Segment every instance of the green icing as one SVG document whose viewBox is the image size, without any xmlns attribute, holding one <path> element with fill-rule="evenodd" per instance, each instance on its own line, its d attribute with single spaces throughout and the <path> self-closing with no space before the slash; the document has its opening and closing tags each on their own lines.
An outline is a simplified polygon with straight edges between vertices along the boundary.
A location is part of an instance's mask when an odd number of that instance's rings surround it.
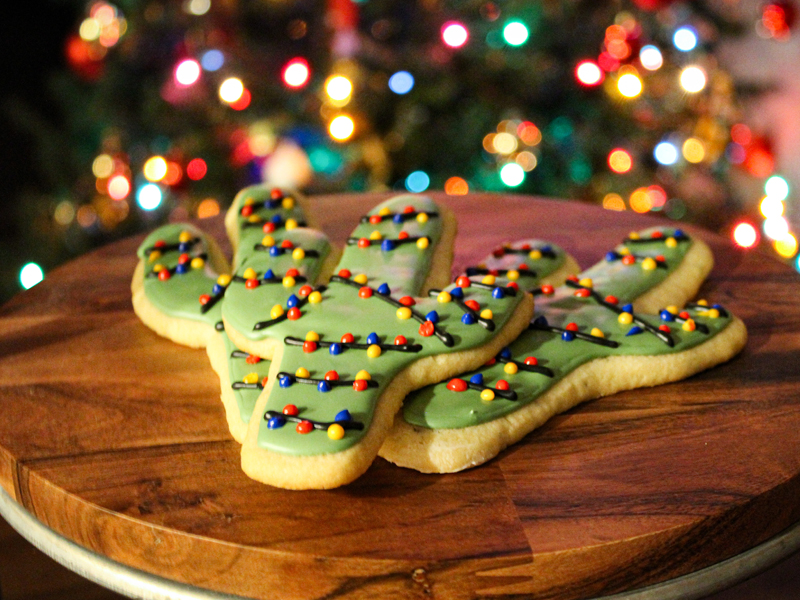
<svg viewBox="0 0 800 600">
<path fill-rule="evenodd" d="M 502 246 L 481 263 L 480 267 L 490 271 L 506 271 L 515 270 L 520 274 L 516 280 L 521 289 L 533 289 L 539 282 L 562 267 L 566 261 L 566 254 L 563 249 L 556 245 L 539 239 L 529 239 Z"/>
<path fill-rule="evenodd" d="M 204 294 L 209 294 L 218 275 L 212 270 L 208 259 L 200 270 L 190 267 L 185 274 L 173 273 L 169 280 L 163 281 L 154 275 L 153 270 L 158 264 L 174 270 L 182 253 L 177 248 L 161 252 L 161 256 L 151 260 L 148 250 L 154 247 L 158 241 L 162 241 L 169 245 L 177 244 L 181 233 L 188 232 L 198 241 L 187 252 L 192 258 L 208 251 L 204 236 L 198 229 L 186 224 L 169 224 L 159 228 L 146 237 L 137 252 L 145 267 L 144 290 L 147 299 L 160 311 L 171 316 L 203 322 L 213 326 L 221 320 L 221 304 L 218 303 L 203 314 L 198 298 Z"/>
<path fill-rule="evenodd" d="M 537 315 L 544 316 L 550 326 L 563 328 L 569 323 L 577 324 L 581 332 L 589 333 L 595 327 L 600 329 L 607 339 L 619 342 L 619 348 L 611 348 L 577 338 L 572 341 L 564 341 L 560 333 L 530 329 L 524 332 L 508 349 L 512 358 L 521 363 L 529 356 L 536 357 L 539 365 L 553 370 L 553 377 L 521 370 L 514 374 L 505 373 L 505 364 L 498 362 L 462 376 L 467 381 L 475 373 L 483 374 L 483 385 L 495 387 L 498 380 L 506 380 L 519 398 L 515 401 L 497 397 L 492 401 L 482 401 L 478 391 L 454 392 L 446 388 L 446 382 L 426 387 L 409 395 L 404 402 L 403 417 L 410 425 L 434 429 L 455 429 L 484 423 L 509 414 L 530 403 L 578 367 L 594 359 L 617 355 L 660 355 L 684 351 L 707 341 L 730 323 L 731 317 L 706 317 L 703 310 L 688 310 L 698 323 L 706 324 L 709 332 L 684 331 L 676 321 L 669 324 L 675 344 L 671 347 L 647 331 L 633 335 L 626 335 L 633 325 L 620 324 L 616 313 L 600 305 L 592 298 L 574 297 L 575 288 L 562 286 L 550 297 L 537 296 Z M 625 305 L 660 283 L 679 266 L 691 243 L 687 238 L 671 249 L 663 242 L 673 231 L 655 228 L 640 233 L 641 238 L 649 238 L 655 230 L 666 234 L 662 240 L 628 246 L 637 256 L 663 256 L 669 268 L 645 271 L 639 262 L 633 265 L 624 265 L 618 260 L 604 260 L 582 273 L 579 277 L 592 279 L 594 288 L 601 296 L 614 295 Z M 635 315 L 656 328 L 663 323 L 658 317 Z"/>
<path fill-rule="evenodd" d="M 250 421 L 258 397 L 261 393 L 262 388 L 237 388 L 233 386 L 237 382 L 242 382 L 247 375 L 255 372 L 258 376 L 259 383 L 267 376 L 270 368 L 271 362 L 267 360 L 261 360 L 254 364 L 248 363 L 245 357 L 237 357 L 232 354 L 238 351 L 227 335 L 223 331 L 222 335 L 224 341 L 226 354 L 228 358 L 229 377 L 232 387 L 233 394 L 236 400 L 241 419 L 245 424 Z"/>
</svg>

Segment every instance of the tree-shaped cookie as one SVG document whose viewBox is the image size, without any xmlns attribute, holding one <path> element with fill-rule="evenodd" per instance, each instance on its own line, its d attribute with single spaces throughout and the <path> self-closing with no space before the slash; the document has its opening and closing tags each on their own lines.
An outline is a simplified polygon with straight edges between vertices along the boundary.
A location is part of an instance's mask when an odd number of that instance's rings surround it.
<svg viewBox="0 0 800 600">
<path fill-rule="evenodd" d="M 394 463 L 426 472 L 452 472 L 482 464 L 550 418 L 582 402 L 621 391 L 679 380 L 733 357 L 743 347 L 747 337 L 743 323 L 720 306 L 701 302 L 677 308 L 694 295 L 713 265 L 710 252 L 703 242 L 690 240 L 680 229 L 656 228 L 635 234 L 606 255 L 604 260 L 555 290 L 545 285 L 537 296 L 536 317 L 525 332 L 484 367 L 430 387 L 410 394 L 380 455 Z M 643 314 L 634 309 L 638 306 L 657 314 Z"/>
</svg>

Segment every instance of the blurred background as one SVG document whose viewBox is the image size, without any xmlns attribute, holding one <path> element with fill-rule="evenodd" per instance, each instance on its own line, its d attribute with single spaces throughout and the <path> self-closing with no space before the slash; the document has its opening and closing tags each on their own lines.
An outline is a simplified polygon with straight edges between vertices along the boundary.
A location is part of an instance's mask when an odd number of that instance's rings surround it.
<svg viewBox="0 0 800 600">
<path fill-rule="evenodd" d="M 240 187 L 262 181 L 299 188 L 308 193 L 386 190 L 443 190 L 449 194 L 489 191 L 544 195 L 593 203 L 613 212 L 631 210 L 699 224 L 725 235 L 744 248 L 760 247 L 798 268 L 796 232 L 800 226 L 794 191 L 800 183 L 800 89 L 798 7 L 795 1 L 711 0 L 691 2 L 664 0 L 119 0 L 15 2 L 15 14 L 0 20 L 2 101 L 0 115 L 0 301 L 39 280 L 60 263 L 101 244 L 173 220 L 210 217 L 224 210 Z"/>
</svg>

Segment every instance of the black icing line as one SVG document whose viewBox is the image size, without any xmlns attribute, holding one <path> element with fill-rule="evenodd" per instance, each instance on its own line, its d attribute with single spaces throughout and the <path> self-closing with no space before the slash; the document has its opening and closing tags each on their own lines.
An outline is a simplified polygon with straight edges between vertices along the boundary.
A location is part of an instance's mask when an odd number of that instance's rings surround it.
<svg viewBox="0 0 800 600">
<path fill-rule="evenodd" d="M 546 331 L 561 334 L 567 332 L 572 333 L 575 337 L 575 338 L 612 348 L 617 348 L 620 344 L 615 341 L 585 333 L 580 331 L 572 331 L 562 328 L 556 327 L 549 325 L 543 325 L 534 321 L 529 324 L 528 329 L 531 330 Z"/>
<path fill-rule="evenodd" d="M 282 277 L 277 277 L 275 276 L 269 279 L 264 279 L 259 275 L 256 279 L 261 283 L 265 284 L 269 284 L 282 283 L 283 279 Z M 233 275 L 231 279 L 233 283 L 234 282 L 241 283 L 246 283 L 247 279 L 239 275 Z M 307 283 L 307 277 L 300 275 L 296 275 L 298 276 L 294 276 L 296 283 Z"/>
<path fill-rule="evenodd" d="M 431 239 L 427 236 L 410 236 L 405 238 L 379 238 L 381 239 L 359 238 L 351 237 L 347 239 L 347 245 L 354 246 L 352 245 L 358 245 L 362 239 L 369 241 L 369 246 L 377 245 L 381 245 L 383 241 L 391 241 L 395 246 L 411 243 L 415 243 L 419 240 L 424 238 Z"/>
<path fill-rule="evenodd" d="M 518 272 L 520 276 L 537 277 L 538 273 L 532 269 L 490 269 L 479 267 L 467 267 L 464 273 L 468 276 L 485 275 L 495 275 L 505 277 L 509 271 L 513 270 Z"/>
<path fill-rule="evenodd" d="M 484 319 L 474 310 L 465 304 L 465 300 L 451 296 L 451 301 L 460 307 L 464 313 L 471 314 L 476 321 L 488 331 L 495 331 L 495 322 L 491 319 Z M 436 297 L 442 290 L 431 289 L 428 293 L 430 297 Z"/>
<path fill-rule="evenodd" d="M 254 245 L 254 251 L 269 252 L 273 248 L 277 247 L 279 251 L 278 254 L 281 255 L 289 253 L 290 254 L 299 248 L 303 250 L 305 254 L 305 257 L 319 258 L 319 253 L 317 250 L 311 249 L 306 250 L 298 246 L 294 246 L 290 248 L 285 248 L 277 245 L 271 246 L 265 246 L 260 243 Z"/>
<path fill-rule="evenodd" d="M 512 363 L 516 365 L 519 370 L 541 374 L 551 378 L 554 377 L 554 373 L 550 368 L 538 365 L 531 365 L 512 359 L 502 357 L 499 355 L 495 357 L 496 361 L 503 364 Z M 596 336 L 589 336 L 594 338 Z"/>
<path fill-rule="evenodd" d="M 539 251 L 543 257 L 554 259 L 557 257 L 556 253 L 551 249 L 545 249 L 532 247 L 527 249 L 517 248 L 512 248 L 508 246 L 504 246 L 492 255 L 497 258 L 507 254 L 523 255 L 527 256 L 534 251 Z M 498 253 L 502 250 L 502 254 Z"/>
<path fill-rule="evenodd" d="M 352 387 L 356 380 L 329 380 L 325 379 L 300 377 L 286 372 L 280 372 L 276 375 L 278 380 L 285 377 L 291 379 L 292 383 L 297 383 L 316 386 L 321 382 L 326 381 L 333 387 Z M 367 387 L 374 388 L 378 388 L 378 383 L 372 379 L 366 380 Z"/>
<path fill-rule="evenodd" d="M 177 242 L 170 244 L 166 244 L 162 247 L 152 246 L 144 249 L 143 252 L 149 254 L 154 251 L 165 252 L 177 251 L 181 244 L 185 243 L 193 246 L 202 241 L 199 237 L 195 237 L 187 242 Z"/>
<path fill-rule="evenodd" d="M 382 351 L 391 350 L 415 353 L 422 350 L 422 346 L 419 344 L 374 344 L 382 349 Z M 333 342 L 320 340 L 315 342 L 321 348 L 329 347 L 335 343 L 339 344 L 344 349 L 356 349 L 367 350 L 372 344 L 361 343 Z M 284 340 L 284 344 L 295 346 L 301 346 L 305 343 L 303 339 L 287 336 Z"/>
<path fill-rule="evenodd" d="M 418 211 L 411 212 L 392 213 L 385 215 L 365 215 L 360 218 L 360 223 L 371 223 L 370 218 L 380 217 L 380 222 L 387 220 L 394 220 L 398 215 L 401 217 L 401 221 L 404 222 L 411 220 L 415 220 L 418 215 L 425 214 L 430 218 L 440 217 L 438 212 Z"/>
<path fill-rule="evenodd" d="M 469 389 L 480 391 L 488 389 L 494 392 L 496 396 L 498 396 L 508 400 L 516 401 L 518 398 L 516 392 L 510 389 L 508 390 L 501 390 L 480 384 L 474 383 L 466 379 L 466 383 Z"/>
<path fill-rule="evenodd" d="M 275 319 L 267 320 L 258 322 L 254 325 L 253 330 L 258 331 L 283 321 L 287 319 L 288 310 L 285 310 L 281 316 Z M 308 294 L 306 297 L 300 298 L 298 300 L 297 308 L 301 308 L 308 303 Z M 326 288 L 325 286 L 321 286 L 311 291 L 324 292 Z"/>
<path fill-rule="evenodd" d="M 695 323 L 695 329 L 700 332 L 708 335 L 710 331 L 706 325 L 698 322 L 694 319 Z M 685 323 L 688 320 L 683 318 L 678 315 L 673 315 L 675 322 L 681 324 Z"/>
<path fill-rule="evenodd" d="M 290 422 L 296 423 L 307 422 L 311 423 L 314 429 L 319 430 L 327 430 L 332 424 L 338 424 L 346 430 L 364 430 L 364 425 L 360 422 L 351 420 L 347 420 L 327 422 L 315 421 L 297 416 L 290 415 L 286 415 L 279 411 L 267 410 L 263 419 L 268 420 L 274 417 L 280 417 Z"/>
<path fill-rule="evenodd" d="M 664 244 L 669 237 L 674 238 L 678 242 L 687 241 L 691 239 L 684 233 L 682 232 L 676 236 L 675 234 L 671 235 L 664 234 L 660 237 L 636 238 L 627 237 L 623 242 L 623 244 L 635 244 L 656 243 L 660 242 Z"/>
<path fill-rule="evenodd" d="M 516 296 L 517 290 L 513 287 L 498 285 L 487 284 L 480 282 L 476 282 L 471 280 L 471 286 L 488 291 L 492 291 L 496 288 L 501 288 L 505 294 L 512 297 Z M 467 271 L 466 275 L 469 277 L 469 273 Z"/>
<path fill-rule="evenodd" d="M 403 304 L 388 295 L 379 294 L 376 290 L 368 286 L 360 284 L 350 279 L 335 275 L 329 281 L 334 282 L 343 283 L 355 288 L 360 289 L 363 287 L 369 287 L 373 292 L 371 297 L 377 297 L 397 308 L 406 307 Z M 434 323 L 434 335 L 446 346 L 451 348 L 454 344 L 454 340 L 450 334 L 438 328 Z M 406 308 L 410 308 L 412 316 L 418 323 L 423 324 L 428 321 L 423 315 L 411 307 Z"/>
<path fill-rule="evenodd" d="M 685 308 L 692 309 L 700 311 L 707 311 L 713 309 L 718 310 L 720 317 L 726 318 L 730 316 L 727 310 L 720 305 L 712 306 L 707 306 L 692 302 L 690 302 L 685 305 Z"/>
<path fill-rule="evenodd" d="M 615 251 L 610 251 L 609 254 L 615 255 L 615 260 L 620 260 L 626 256 L 632 256 L 637 262 L 641 262 L 648 258 L 652 258 L 656 264 L 656 267 L 665 269 L 669 268 L 665 260 L 659 260 L 654 257 L 650 256 L 640 255 L 632 253 L 626 255 Z"/>
<path fill-rule="evenodd" d="M 232 383 L 232 389 L 236 390 L 243 389 L 254 389 L 263 390 L 263 384 L 259 382 L 260 383 L 252 383 L 252 384 L 239 381 Z"/>
<path fill-rule="evenodd" d="M 240 213 L 240 218 L 246 220 L 239 225 L 244 228 L 252 228 L 254 227 L 263 228 L 264 224 L 271 223 L 275 226 L 275 230 L 284 229 L 287 218 L 279 223 L 276 223 L 268 219 L 261 217 L 263 220 L 255 222 L 248 221 L 249 217 L 243 217 Z M 302 220 L 297 220 L 297 227 L 307 227 L 307 222 Z"/>
</svg>

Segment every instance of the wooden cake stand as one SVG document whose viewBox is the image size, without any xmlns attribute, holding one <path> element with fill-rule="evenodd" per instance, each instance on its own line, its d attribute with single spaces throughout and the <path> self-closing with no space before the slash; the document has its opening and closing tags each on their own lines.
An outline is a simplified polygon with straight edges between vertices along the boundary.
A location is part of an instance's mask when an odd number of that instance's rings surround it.
<svg viewBox="0 0 800 600">
<path fill-rule="evenodd" d="M 800 348 L 800 278 L 788 267 L 760 253 L 735 250 L 724 238 L 687 226 L 687 233 L 704 239 L 714 251 L 717 265 L 700 293 L 744 319 L 751 337 L 743 353 L 728 363 L 676 384 L 623 393 L 588 403 L 558 417 L 484 466 L 454 475 L 423 475 L 379 460 L 355 483 L 335 490 L 294 492 L 268 487 L 248 479 L 239 469 L 239 448 L 228 433 L 217 381 L 204 351 L 180 347 L 145 328 L 132 312 L 129 287 L 140 237 L 112 244 L 57 269 L 41 284 L 18 296 L 0 310 L 0 486 L 0 512 L 20 531 L 51 555 L 89 578 L 136 598 L 222 598 L 231 596 L 264 599 L 379 598 L 549 598 L 566 600 L 619 594 L 626 598 L 693 598 L 709 593 L 778 560 L 800 546 L 800 390 L 797 353 Z M 628 213 L 612 213 L 580 204 L 484 194 L 456 198 L 433 194 L 456 212 L 459 224 L 455 269 L 464 269 L 502 242 L 535 237 L 561 244 L 585 267 L 593 264 L 632 230 L 664 221 Z M 342 245 L 356 219 L 386 194 L 317 197 L 323 230 Z M 199 223 L 222 240 L 220 217 Z"/>
</svg>

